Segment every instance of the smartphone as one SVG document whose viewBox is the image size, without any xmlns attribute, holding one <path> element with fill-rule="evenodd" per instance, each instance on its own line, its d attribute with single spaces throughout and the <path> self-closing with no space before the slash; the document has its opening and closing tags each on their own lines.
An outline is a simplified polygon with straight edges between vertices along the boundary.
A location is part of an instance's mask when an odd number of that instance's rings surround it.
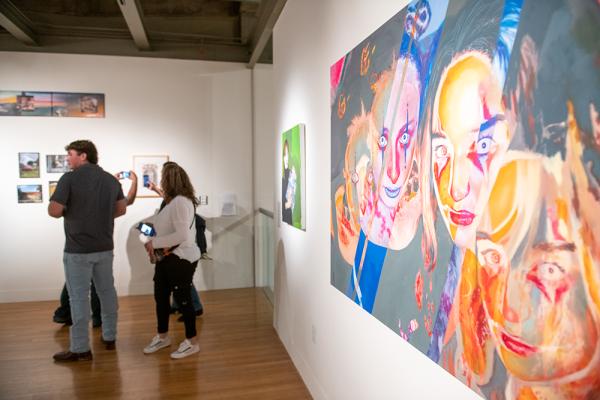
<svg viewBox="0 0 600 400">
<path fill-rule="evenodd" d="M 143 174 L 143 183 L 144 187 L 149 187 L 150 185 L 150 176 L 145 174 L 144 176 Z"/>
<path fill-rule="evenodd" d="M 139 231 L 145 235 L 150 237 L 155 236 L 155 231 L 154 227 L 150 224 L 142 222 L 138 224 L 137 228 Z"/>
<path fill-rule="evenodd" d="M 121 179 L 129 179 L 130 177 L 130 172 L 128 171 L 122 171 L 121 174 Z"/>
</svg>

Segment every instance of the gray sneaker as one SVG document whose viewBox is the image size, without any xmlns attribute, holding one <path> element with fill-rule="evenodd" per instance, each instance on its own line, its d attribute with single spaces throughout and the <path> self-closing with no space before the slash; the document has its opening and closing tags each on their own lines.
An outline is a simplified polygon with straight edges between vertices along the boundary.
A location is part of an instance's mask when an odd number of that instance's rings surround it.
<svg viewBox="0 0 600 400">
<path fill-rule="evenodd" d="M 159 335 L 156 335 L 152 340 L 150 344 L 143 349 L 144 354 L 150 354 L 155 352 L 165 347 L 167 347 L 171 345 L 171 341 L 169 337 L 164 338 L 164 339 L 159 336 Z"/>
<path fill-rule="evenodd" d="M 209 253 L 202 253 L 200 259 L 207 260 L 212 260 L 212 258 L 207 254 Z"/>
<path fill-rule="evenodd" d="M 195 353 L 199 352 L 199 345 L 197 344 L 193 344 L 187 339 L 185 339 L 180 345 L 177 351 L 171 353 L 171 358 L 176 359 L 180 359 L 186 357 Z"/>
</svg>

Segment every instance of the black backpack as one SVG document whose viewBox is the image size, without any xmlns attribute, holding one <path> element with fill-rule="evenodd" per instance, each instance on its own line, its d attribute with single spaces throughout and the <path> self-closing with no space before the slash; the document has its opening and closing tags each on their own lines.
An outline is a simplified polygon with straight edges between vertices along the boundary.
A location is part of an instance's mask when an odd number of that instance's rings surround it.
<svg viewBox="0 0 600 400">
<path fill-rule="evenodd" d="M 206 221 L 202 217 L 196 213 L 194 221 L 196 225 L 196 242 L 200 250 L 202 255 L 207 252 L 207 242 L 205 234 L 206 225 Z M 160 211 L 166 206 L 166 202 L 163 200 L 160 206 Z M 178 247 L 178 245 L 171 248 L 171 251 Z M 191 225 L 190 228 L 191 230 Z"/>
<path fill-rule="evenodd" d="M 207 242 L 205 234 L 206 225 L 206 221 L 199 215 L 195 213 L 196 235 L 196 241 L 199 247 L 202 255 L 207 252 Z"/>
</svg>

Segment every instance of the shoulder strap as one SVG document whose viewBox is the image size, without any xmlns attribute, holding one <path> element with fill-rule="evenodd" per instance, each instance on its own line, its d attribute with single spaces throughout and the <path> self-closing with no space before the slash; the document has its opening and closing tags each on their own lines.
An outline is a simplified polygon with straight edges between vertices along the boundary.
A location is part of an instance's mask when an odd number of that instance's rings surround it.
<svg viewBox="0 0 600 400">
<path fill-rule="evenodd" d="M 196 211 L 196 207 L 192 202 L 194 209 L 192 220 L 192 224 L 191 222 L 189 229 L 191 230 L 191 229 L 195 222 Z"/>
</svg>

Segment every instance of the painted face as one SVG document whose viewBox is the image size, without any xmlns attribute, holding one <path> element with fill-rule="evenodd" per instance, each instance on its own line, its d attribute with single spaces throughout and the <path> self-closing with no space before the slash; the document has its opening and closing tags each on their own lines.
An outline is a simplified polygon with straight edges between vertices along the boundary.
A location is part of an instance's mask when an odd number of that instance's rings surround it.
<svg viewBox="0 0 600 400">
<path fill-rule="evenodd" d="M 509 144 L 509 137 L 501 97 L 501 89 L 493 76 L 490 63 L 485 56 L 473 52 L 462 56 L 448 67 L 442 79 L 436 95 L 432 137 L 432 161 L 437 199 L 444 221 L 456 245 L 463 248 L 469 248 L 474 245 L 476 228 L 483 212 L 492 186 Z"/>
<path fill-rule="evenodd" d="M 477 241 L 477 252 L 479 264 L 479 283 L 484 299 L 486 312 L 500 357 L 510 373 L 524 381 L 546 381 L 567 377 L 587 367 L 598 351 L 600 323 L 589 302 L 583 278 L 581 256 L 588 251 L 572 241 L 573 230 L 568 220 L 568 212 L 560 198 L 547 198 L 541 207 L 539 223 L 532 224 L 532 229 L 522 254 L 510 259 L 505 248 L 484 235 L 480 235 Z"/>
<path fill-rule="evenodd" d="M 420 103 L 420 85 L 418 72 L 415 63 L 408 59 L 400 58 L 397 62 L 388 102 L 383 117 L 383 123 L 378 137 L 377 144 L 379 150 L 373 166 L 375 182 L 380 188 L 378 195 L 381 202 L 391 209 L 395 209 L 403 194 L 403 190 L 411 170 L 414 154 Z"/>
<path fill-rule="evenodd" d="M 335 201 L 338 232 L 338 239 L 341 251 L 345 259 L 348 263 L 352 264 L 354 260 L 354 253 L 356 249 L 358 241 L 358 230 L 360 225 L 366 231 L 371 211 L 373 207 L 373 201 L 372 188 L 373 182 L 372 173 L 368 156 L 363 155 L 359 160 L 355 168 L 345 174 L 348 178 L 345 187 L 338 188 Z"/>
<path fill-rule="evenodd" d="M 82 165 L 83 165 L 87 157 L 86 153 L 84 153 L 78 154 L 76 150 L 71 149 L 70 151 L 69 149 L 66 157 L 69 167 L 74 170 L 78 168 Z"/>
<path fill-rule="evenodd" d="M 358 214 L 355 218 L 359 219 L 361 226 L 366 233 L 374 202 L 373 189 L 374 181 L 372 163 L 372 152 L 371 145 L 376 135 L 371 117 L 363 112 L 363 113 L 353 119 L 352 123 L 348 129 L 349 140 L 346 150 L 344 175 L 346 179 L 346 190 L 348 194 L 349 207 Z"/>
<path fill-rule="evenodd" d="M 431 9 L 429 3 L 426 1 L 419 1 L 418 4 L 410 5 L 407 10 L 407 14 L 405 22 L 405 31 L 411 36 L 417 39 L 424 33 L 428 26 L 431 19 Z"/>
<path fill-rule="evenodd" d="M 372 152 L 370 145 L 373 140 L 372 136 L 376 135 L 370 116 L 364 112 L 354 117 L 348 129 L 348 143 L 346 147 L 344 170 L 345 185 L 337 189 L 335 198 L 338 233 L 338 241 L 342 255 L 347 262 L 352 264 L 358 241 L 358 231 L 361 226 L 366 233 L 373 206 L 373 174 L 371 162 Z"/>
</svg>

